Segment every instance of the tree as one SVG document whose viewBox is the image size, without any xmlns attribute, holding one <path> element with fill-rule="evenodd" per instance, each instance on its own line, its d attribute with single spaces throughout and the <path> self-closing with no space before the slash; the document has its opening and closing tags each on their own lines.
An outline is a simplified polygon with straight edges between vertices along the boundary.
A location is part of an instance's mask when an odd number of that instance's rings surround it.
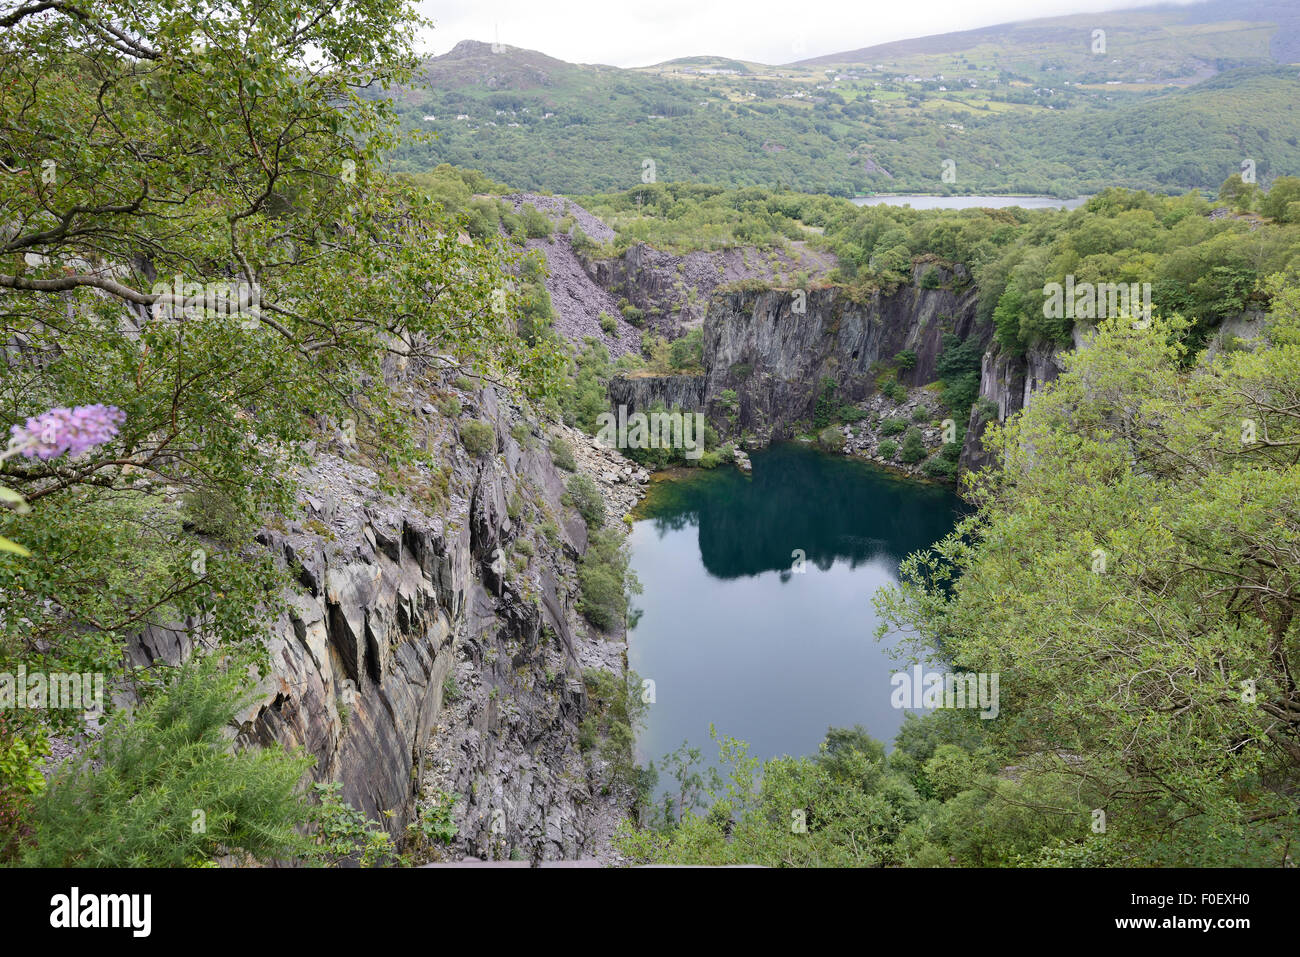
<svg viewBox="0 0 1300 957">
<path fill-rule="evenodd" d="M 404 0 L 364 0 L 328 11 L 303 0 L 276 0 L 258 5 L 222 0 L 199 9 L 162 0 L 128 0 L 108 5 L 63 0 L 10 7 L 0 18 L 0 179 L 0 284 L 9 357 L 0 385 L 0 429 L 56 407 L 111 406 L 125 414 L 115 438 L 79 456 L 3 461 L 0 481 L 32 505 L 20 528 L 11 509 L 0 510 L 0 536 L 20 541 L 31 557 L 0 556 L 0 590 L 6 605 L 0 634 L 0 670 L 13 672 L 12 659 L 48 671 L 118 671 L 122 639 L 146 626 L 191 620 L 200 641 L 258 644 L 284 578 L 263 552 L 247 549 L 258 517 L 293 505 L 295 467 L 307 461 L 307 442 L 331 442 L 382 467 L 429 461 L 410 440 L 404 406 L 386 384 L 386 369 L 431 370 L 457 363 L 535 397 L 552 388 L 563 360 L 545 336 L 531 346 L 516 335 L 520 298 L 511 281 L 512 256 L 495 241 L 473 242 L 424 195 L 386 176 L 381 158 L 395 141 L 392 106 L 368 93 L 410 78 L 417 18 Z"/>
<path fill-rule="evenodd" d="M 1300 833 L 1293 791 L 1300 779 L 1300 696 L 1291 677 L 1300 661 L 1300 591 L 1288 570 L 1300 563 L 1300 521 L 1293 506 L 1300 484 L 1295 455 L 1300 433 L 1300 288 L 1273 283 L 1275 307 L 1264 346 L 1193 364 L 1184 362 L 1186 321 L 1171 316 L 1141 331 L 1125 320 L 1103 321 L 1090 348 L 1070 355 L 1065 374 L 1006 426 L 991 425 L 985 440 L 1000 468 L 980 474 L 970 489 L 979 509 L 932 551 L 905 561 L 902 586 L 877 598 L 885 626 L 901 628 L 963 670 L 1001 673 L 1003 720 L 989 722 L 994 739 L 1025 781 L 1057 777 L 1075 782 L 1108 816 L 1107 834 L 1093 838 L 1081 821 L 1075 843 L 1089 841 L 1084 859 L 1170 864 L 1278 864 Z"/>
<path fill-rule="evenodd" d="M 1300 219 L 1292 208 L 1295 203 L 1300 202 L 1300 177 L 1280 177 L 1271 184 L 1268 192 L 1260 202 L 1260 211 L 1264 215 L 1282 222 L 1298 222 Z"/>
<path fill-rule="evenodd" d="M 1258 192 L 1258 188 L 1254 183 L 1249 184 L 1245 183 L 1240 173 L 1234 173 L 1225 180 L 1219 189 L 1218 198 L 1240 211 L 1249 211 L 1254 205 Z"/>
</svg>

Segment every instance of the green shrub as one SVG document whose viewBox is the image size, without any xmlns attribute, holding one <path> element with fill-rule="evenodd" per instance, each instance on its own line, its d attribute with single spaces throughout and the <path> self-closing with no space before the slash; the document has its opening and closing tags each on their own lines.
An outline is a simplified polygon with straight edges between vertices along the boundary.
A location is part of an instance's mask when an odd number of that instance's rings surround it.
<svg viewBox="0 0 1300 957">
<path fill-rule="evenodd" d="M 605 523 L 605 507 L 600 491 L 595 482 L 588 475 L 576 474 L 568 480 L 566 500 L 579 512 L 590 529 L 598 528 Z"/>
<path fill-rule="evenodd" d="M 939 272 L 936 268 L 932 266 L 922 274 L 920 284 L 921 288 L 929 290 L 941 288 L 942 283 Z"/>
<path fill-rule="evenodd" d="M 599 315 L 599 320 L 600 328 L 607 334 L 614 334 L 617 329 L 617 323 L 615 319 L 607 313 L 602 311 Z"/>
<path fill-rule="evenodd" d="M 246 509 L 232 497 L 219 489 L 203 488 L 184 494 L 183 502 L 187 523 L 197 532 L 234 545 L 243 545 L 251 536 L 254 524 L 247 516 Z"/>
<path fill-rule="evenodd" d="M 635 786 L 640 771 L 634 763 L 636 729 L 641 726 L 648 706 L 642 699 L 641 679 L 632 670 L 620 675 L 594 668 L 584 669 L 583 678 L 589 701 L 588 712 L 580 728 L 579 745 L 581 750 L 588 751 L 600 743 L 599 753 L 605 765 L 605 786 L 617 784 Z"/>
<path fill-rule="evenodd" d="M 462 693 L 457 681 L 454 671 L 448 673 L 444 679 L 442 686 L 442 690 L 444 703 L 453 703 L 460 699 Z"/>
<path fill-rule="evenodd" d="M 527 238 L 538 239 L 550 237 L 552 230 L 552 224 L 549 218 L 535 207 L 529 204 L 525 204 L 521 211 L 524 232 Z"/>
<path fill-rule="evenodd" d="M 623 622 L 627 614 L 628 592 L 639 592 L 639 585 L 629 571 L 629 553 L 625 538 L 615 529 L 602 529 L 591 534 L 587 549 L 579 564 L 578 575 L 580 591 L 578 609 L 593 625 L 608 630 Z"/>
<path fill-rule="evenodd" d="M 700 369 L 703 365 L 703 334 L 701 329 L 693 329 L 670 344 L 668 351 L 668 362 L 672 371 L 676 372 Z"/>
<path fill-rule="evenodd" d="M 447 418 L 457 418 L 461 414 L 462 408 L 462 404 L 459 397 L 452 395 L 439 400 L 436 405 L 441 414 Z"/>
<path fill-rule="evenodd" d="M 838 450 L 842 449 L 844 442 L 844 437 L 839 427 L 832 425 L 821 430 L 818 434 L 817 439 L 818 445 L 827 450 Z"/>
<path fill-rule="evenodd" d="M 845 405 L 841 407 L 838 415 L 840 420 L 847 424 L 855 423 L 866 418 L 868 414 L 865 410 L 851 405 Z"/>
<path fill-rule="evenodd" d="M 473 380 L 467 376 L 462 375 L 456 377 L 453 381 L 454 388 L 464 391 L 475 391 L 476 386 Z"/>
<path fill-rule="evenodd" d="M 820 385 L 820 391 L 815 404 L 813 422 L 814 428 L 821 429 L 828 425 L 835 410 L 834 397 L 837 386 L 835 380 L 827 376 L 822 378 Z"/>
<path fill-rule="evenodd" d="M 528 449 L 532 447 L 534 443 L 534 438 L 531 427 L 525 421 L 519 421 L 512 425 L 511 430 L 511 435 L 519 446 L 524 449 Z"/>
<path fill-rule="evenodd" d="M 895 361 L 899 370 L 909 371 L 915 368 L 918 360 L 917 354 L 912 350 L 903 350 L 896 354 Z"/>
<path fill-rule="evenodd" d="M 54 773 L 46 790 L 32 799 L 32 838 L 21 857 L 24 865 L 42 867 L 182 867 L 208 863 L 223 854 L 244 852 L 261 861 L 310 855 L 310 846 L 297 830 L 311 819 L 311 808 L 297 786 L 312 759 L 287 754 L 277 746 L 237 749 L 225 732 L 252 696 L 246 692 L 247 662 L 236 662 L 223 671 L 214 655 L 170 671 L 162 688 L 151 695 L 132 713 L 120 709 L 109 720 L 102 735 L 83 755 L 70 759 Z"/>
<path fill-rule="evenodd" d="M 907 427 L 907 423 L 903 418 L 889 417 L 882 420 L 880 430 L 883 435 L 890 436 L 896 435 L 904 432 Z"/>
<path fill-rule="evenodd" d="M 957 463 L 936 455 L 923 466 L 923 471 L 928 475 L 937 478 L 945 478 L 950 479 L 955 477 L 957 473 Z"/>
<path fill-rule="evenodd" d="M 494 451 L 496 447 L 496 437 L 495 432 L 491 424 L 478 420 L 472 420 L 462 424 L 460 428 L 460 438 L 463 445 L 472 455 L 479 457 Z"/>
<path fill-rule="evenodd" d="M 393 838 L 381 824 L 367 818 L 363 812 L 342 801 L 340 793 L 342 786 L 340 781 L 313 784 L 312 790 L 321 803 L 313 810 L 317 854 L 322 861 L 337 865 L 353 859 L 362 867 L 399 863 Z"/>
<path fill-rule="evenodd" d="M 920 423 L 928 421 L 931 417 L 930 410 L 922 406 L 915 409 L 911 416 L 912 423 Z"/>
<path fill-rule="evenodd" d="M 926 452 L 921 431 L 913 427 L 908 429 L 903 439 L 900 455 L 900 460 L 907 464 L 914 464 L 926 457 Z"/>
<path fill-rule="evenodd" d="M 949 410 L 959 415 L 967 413 L 977 397 L 980 377 L 982 352 L 975 336 L 962 341 L 948 332 L 943 335 L 944 348 L 936 363 L 936 371 L 942 386 L 942 400 Z"/>
<path fill-rule="evenodd" d="M 895 380 L 892 380 L 884 383 L 881 387 L 881 392 L 895 402 L 903 402 L 907 397 L 907 388 L 901 383 Z"/>
<path fill-rule="evenodd" d="M 570 472 L 576 471 L 577 467 L 573 447 L 562 435 L 555 435 L 550 439 L 549 448 L 554 466 Z"/>
<path fill-rule="evenodd" d="M 975 402 L 974 407 L 981 422 L 986 422 L 997 419 L 999 412 L 999 405 L 994 401 L 986 397 L 981 397 Z"/>
<path fill-rule="evenodd" d="M 716 468 L 729 458 L 717 450 L 709 450 L 702 453 L 696 463 L 697 467 L 708 470 Z"/>
<path fill-rule="evenodd" d="M 892 460 L 896 454 L 898 449 L 897 443 L 891 440 L 886 440 L 879 443 L 878 450 L 878 454 L 886 460 Z"/>
<path fill-rule="evenodd" d="M 573 359 L 559 401 L 564 422 L 591 434 L 596 434 L 598 415 L 609 410 L 607 384 L 617 367 L 610 360 L 608 348 L 594 337 L 585 337 L 581 350 Z"/>
</svg>

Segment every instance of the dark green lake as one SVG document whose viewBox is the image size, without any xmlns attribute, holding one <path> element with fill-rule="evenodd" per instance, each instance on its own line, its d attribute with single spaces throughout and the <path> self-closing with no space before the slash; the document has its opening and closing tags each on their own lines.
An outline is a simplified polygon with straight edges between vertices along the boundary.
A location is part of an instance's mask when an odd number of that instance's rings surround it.
<svg viewBox="0 0 1300 957">
<path fill-rule="evenodd" d="M 961 502 L 949 488 L 903 481 L 866 463 L 825 454 L 796 443 L 783 443 L 752 455 L 752 476 L 727 467 L 656 483 L 639 509 L 631 535 L 632 565 L 645 590 L 632 603 L 641 612 L 629 634 L 629 664 L 640 676 L 654 681 L 655 699 L 638 742 L 641 761 L 656 761 L 686 740 L 714 757 L 708 726 L 748 742 L 756 757 L 814 754 L 828 727 L 859 724 L 889 745 L 905 714 L 890 705 L 890 676 L 907 666 L 885 654 L 891 643 L 873 640 L 877 619 L 870 598 L 880 586 L 896 581 L 901 559 L 947 535 L 960 515 Z M 793 572 L 795 550 L 806 556 L 803 573 Z"/>
</svg>

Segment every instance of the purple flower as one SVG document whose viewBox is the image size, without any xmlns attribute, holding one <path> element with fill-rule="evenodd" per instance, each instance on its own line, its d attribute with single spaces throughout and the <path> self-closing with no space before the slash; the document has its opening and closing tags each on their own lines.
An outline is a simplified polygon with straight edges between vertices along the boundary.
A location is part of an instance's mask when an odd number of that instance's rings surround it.
<svg viewBox="0 0 1300 957">
<path fill-rule="evenodd" d="M 54 408 L 38 416 L 28 418 L 24 426 L 15 425 L 11 427 L 11 446 L 27 458 L 52 459 L 66 453 L 76 456 L 109 440 L 118 433 L 119 425 L 127 419 L 125 413 L 115 407 L 98 404 L 71 408 Z"/>
</svg>

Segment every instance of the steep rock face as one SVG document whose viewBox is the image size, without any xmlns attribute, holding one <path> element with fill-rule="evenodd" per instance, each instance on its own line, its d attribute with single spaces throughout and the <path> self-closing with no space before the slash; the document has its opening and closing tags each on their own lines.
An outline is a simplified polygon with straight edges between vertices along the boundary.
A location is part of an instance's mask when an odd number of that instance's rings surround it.
<svg viewBox="0 0 1300 957">
<path fill-rule="evenodd" d="M 618 796 L 605 796 L 576 743 L 587 705 L 583 669 L 624 670 L 622 634 L 604 635 L 585 625 L 576 612 L 575 561 L 587 547 L 586 527 L 562 502 L 564 480 L 551 463 L 544 437 L 535 430 L 520 441 L 522 414 L 488 390 L 460 393 L 467 413 L 495 425 L 498 453 L 476 460 L 456 441 L 457 420 L 437 418 L 426 403 L 425 440 L 450 470 L 444 499 L 433 508 L 416 502 L 417 489 L 396 497 L 378 491 L 378 476 L 342 448 L 319 452 L 301 479 L 303 513 L 281 518 L 259 534 L 258 543 L 283 560 L 297 581 L 284 598 L 284 609 L 267 629 L 271 669 L 241 720 L 241 741 L 300 748 L 316 758 L 315 780 L 342 782 L 341 798 L 400 837 L 430 790 L 455 798 L 459 835 L 451 852 L 555 858 L 584 855 L 611 830 Z M 194 650 L 192 622 L 172 629 L 149 629 L 130 645 L 134 664 L 179 663 Z M 536 531 L 547 520 L 554 528 L 547 536 Z"/>
<path fill-rule="evenodd" d="M 613 407 L 625 406 L 628 412 L 645 411 L 657 402 L 662 402 L 666 409 L 677 407 L 687 411 L 704 410 L 706 377 L 699 375 L 677 375 L 673 376 L 646 376 L 616 377 L 610 380 L 608 391 Z"/>
<path fill-rule="evenodd" d="M 905 384 L 925 384 L 933 379 L 945 332 L 963 338 L 975 333 L 975 292 L 951 274 L 942 274 L 944 287 L 923 290 L 918 283 L 923 266 L 917 266 L 914 283 L 857 303 L 839 286 L 806 290 L 767 289 L 717 292 L 710 301 L 704 324 L 705 376 L 617 377 L 608 386 L 612 403 L 643 409 L 657 400 L 689 410 L 704 409 L 715 423 L 727 420 L 719 398 L 725 389 L 735 390 L 738 400 L 736 428 L 774 439 L 793 434 L 797 423 L 811 421 L 824 377 L 836 382 L 836 402 L 856 402 L 874 391 L 877 361 L 889 361 L 905 348 L 917 354 L 914 369 L 899 374 Z"/>
<path fill-rule="evenodd" d="M 1028 349 L 1024 355 L 1012 354 L 993 341 L 982 356 L 979 397 L 972 408 L 959 462 L 959 473 L 978 470 L 992 463 L 992 458 L 982 441 L 984 431 L 991 420 L 1003 421 L 1028 405 L 1034 394 L 1059 376 L 1064 367 L 1063 356 L 1069 350 L 1050 344 L 1038 344 Z M 991 402 L 996 408 L 996 414 L 986 404 Z"/>
<path fill-rule="evenodd" d="M 584 260 L 588 274 L 597 285 L 627 300 L 645 313 L 644 323 L 647 328 L 673 339 L 687 329 L 699 326 L 705 318 L 713 292 L 721 285 L 748 280 L 757 280 L 788 286 L 800 275 L 807 275 L 809 284 L 820 282 L 835 265 L 835 257 L 795 242 L 787 250 L 765 251 L 752 247 L 736 247 L 713 251 L 696 251 L 680 255 L 658 250 L 645 244 L 634 244 L 620 258 Z"/>
</svg>

